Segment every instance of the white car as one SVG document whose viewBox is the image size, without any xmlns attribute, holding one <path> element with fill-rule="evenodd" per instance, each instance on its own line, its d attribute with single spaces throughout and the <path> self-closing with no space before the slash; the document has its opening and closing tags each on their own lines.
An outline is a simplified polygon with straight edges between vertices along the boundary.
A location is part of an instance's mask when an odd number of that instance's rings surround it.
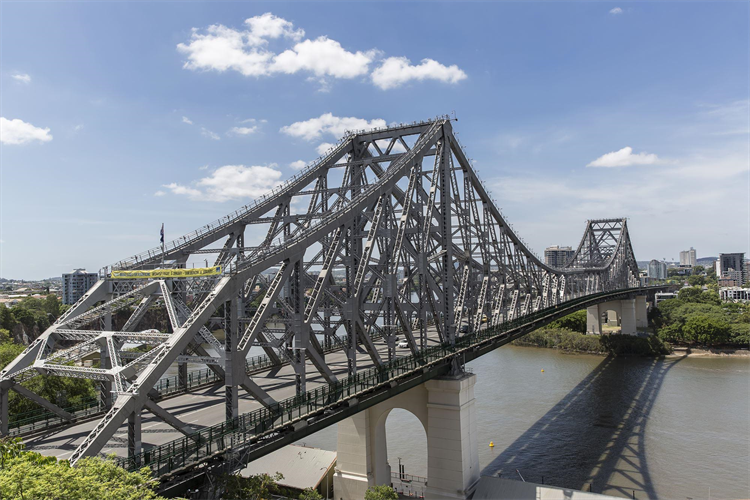
<svg viewBox="0 0 750 500">
<path fill-rule="evenodd" d="M 399 348 L 408 348 L 408 343 L 406 341 L 402 341 L 397 344 L 398 349 Z"/>
</svg>

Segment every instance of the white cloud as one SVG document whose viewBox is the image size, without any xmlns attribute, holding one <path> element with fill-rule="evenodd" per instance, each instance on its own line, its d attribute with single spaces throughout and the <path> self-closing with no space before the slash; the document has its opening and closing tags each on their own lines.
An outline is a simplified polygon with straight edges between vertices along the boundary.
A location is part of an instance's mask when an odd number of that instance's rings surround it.
<svg viewBox="0 0 750 500">
<path fill-rule="evenodd" d="M 376 51 L 359 52 L 353 53 L 344 49 L 339 42 L 323 36 L 313 40 L 305 40 L 295 45 L 292 50 L 287 50 L 276 56 L 270 67 L 270 71 L 291 74 L 301 71 L 310 71 L 319 77 L 328 76 L 347 79 L 367 74 L 369 70 L 368 64 L 376 57 Z"/>
<path fill-rule="evenodd" d="M 202 126 L 201 130 L 201 134 L 205 137 L 209 138 L 213 140 L 220 140 L 220 136 L 217 134 L 209 130 Z"/>
<path fill-rule="evenodd" d="M 32 81 L 30 75 L 22 73 L 16 73 L 11 75 L 12 78 L 19 82 L 24 84 L 28 84 Z"/>
<path fill-rule="evenodd" d="M 77 124 L 79 125 L 75 125 L 73 129 L 73 133 L 77 133 L 83 129 L 84 127 L 84 125 L 82 124 Z"/>
<path fill-rule="evenodd" d="M 436 80 L 446 83 L 455 84 L 467 78 L 467 74 L 456 65 L 446 66 L 432 59 L 423 59 L 419 65 L 412 65 L 407 57 L 388 57 L 372 74 L 372 80 L 375 85 L 384 90 L 394 88 L 413 80 L 421 81 L 426 80 Z"/>
<path fill-rule="evenodd" d="M 619 7 L 615 7 L 609 11 L 609 13 L 614 15 L 618 15 L 623 13 L 623 10 Z"/>
<path fill-rule="evenodd" d="M 265 38 L 275 39 L 281 37 L 289 38 L 297 41 L 301 40 L 305 33 L 302 29 L 293 30 L 293 23 L 269 13 L 247 19 L 244 23 L 250 28 L 249 43 L 260 45 L 266 43 Z"/>
<path fill-rule="evenodd" d="M 616 151 L 605 154 L 588 164 L 587 167 L 622 167 L 634 165 L 648 165 L 660 163 L 661 161 L 656 154 L 650 154 L 643 152 L 637 154 L 633 154 L 633 149 L 628 146 Z"/>
<path fill-rule="evenodd" d="M 25 144 L 34 141 L 47 142 L 51 141 L 53 137 L 50 133 L 50 129 L 36 127 L 19 119 L 15 119 L 9 120 L 0 116 L 0 143 L 10 145 L 16 145 Z"/>
<path fill-rule="evenodd" d="M 165 191 L 159 190 L 154 193 L 154 196 L 160 197 L 165 195 L 166 193 Z"/>
<path fill-rule="evenodd" d="M 234 127 L 229 130 L 227 134 L 238 135 L 249 135 L 253 134 L 258 130 L 258 126 L 253 126 L 251 127 Z"/>
<path fill-rule="evenodd" d="M 186 124 L 192 125 L 193 123 L 188 117 L 184 116 L 182 118 L 182 122 Z"/>
<path fill-rule="evenodd" d="M 327 153 L 328 151 L 334 147 L 334 144 L 330 143 L 321 143 L 321 144 L 317 146 L 316 150 L 319 155 L 323 155 Z"/>
<path fill-rule="evenodd" d="M 307 164 L 308 163 L 302 160 L 298 160 L 289 164 L 289 167 L 295 170 L 300 170 L 304 168 Z"/>
<path fill-rule="evenodd" d="M 227 165 L 218 168 L 207 177 L 202 178 L 195 183 L 196 188 L 173 183 L 162 186 L 168 189 L 174 194 L 186 196 L 192 200 L 223 202 L 229 200 L 243 198 L 252 198 L 260 196 L 280 183 L 281 172 L 273 168 L 275 164 L 268 166 Z"/>
<path fill-rule="evenodd" d="M 304 29 L 294 29 L 293 23 L 269 13 L 245 20 L 245 29 L 236 29 L 219 24 L 211 25 L 203 29 L 193 28 L 189 42 L 177 44 L 177 50 L 186 56 L 184 69 L 223 72 L 230 70 L 236 71 L 246 76 L 260 77 L 281 74 L 309 73 L 308 81 L 319 82 L 321 91 L 330 91 L 330 84 L 325 78 L 350 79 L 366 75 L 370 72 L 370 66 L 380 55 L 379 50 L 353 51 L 347 50 L 337 41 L 326 36 L 320 36 L 314 39 L 304 39 Z M 408 81 L 432 79 L 450 83 L 455 83 L 466 78 L 466 74 L 455 65 L 447 67 L 431 59 L 423 59 L 420 65 L 412 66 L 406 57 L 390 57 L 372 75 L 372 82 L 384 89 L 396 87 Z M 268 40 L 278 38 L 293 40 L 294 45 L 278 53 L 268 48 Z"/>
<path fill-rule="evenodd" d="M 326 133 L 336 138 L 342 137 L 347 130 L 358 130 L 385 127 L 387 123 L 382 119 L 374 119 L 370 121 L 364 119 L 353 117 L 337 117 L 332 115 L 332 113 L 325 113 L 319 117 L 310 119 L 305 121 L 296 122 L 290 125 L 282 127 L 280 131 L 288 135 L 311 141 L 319 138 Z"/>
</svg>

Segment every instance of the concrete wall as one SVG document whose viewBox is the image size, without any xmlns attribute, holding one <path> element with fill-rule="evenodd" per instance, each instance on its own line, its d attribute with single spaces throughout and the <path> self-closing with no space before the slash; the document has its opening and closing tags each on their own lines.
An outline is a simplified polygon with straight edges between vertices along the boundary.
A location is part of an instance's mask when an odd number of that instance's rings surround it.
<svg viewBox="0 0 750 500">
<path fill-rule="evenodd" d="M 387 461 L 386 420 L 391 411 L 397 407 L 413 413 L 422 424 L 427 438 L 428 460 L 428 489 L 425 498 L 440 499 L 466 498 L 478 480 L 479 476 L 478 446 L 476 432 L 476 412 L 473 388 L 476 378 L 473 374 L 434 379 L 338 423 L 338 452 L 334 483 L 335 498 L 343 500 L 362 500 L 367 488 L 374 485 L 391 483 L 391 469 Z"/>
</svg>

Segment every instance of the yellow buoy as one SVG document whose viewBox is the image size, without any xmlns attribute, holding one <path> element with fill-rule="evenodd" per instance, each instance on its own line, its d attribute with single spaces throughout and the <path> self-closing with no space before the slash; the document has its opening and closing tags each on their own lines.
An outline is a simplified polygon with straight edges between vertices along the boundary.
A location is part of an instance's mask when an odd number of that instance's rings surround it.
<svg viewBox="0 0 750 500">
<path fill-rule="evenodd" d="M 489 444 L 489 447 L 493 448 L 494 447 L 494 443 L 492 440 Z"/>
<path fill-rule="evenodd" d="M 544 373 L 544 369 L 541 369 L 541 372 Z"/>
</svg>

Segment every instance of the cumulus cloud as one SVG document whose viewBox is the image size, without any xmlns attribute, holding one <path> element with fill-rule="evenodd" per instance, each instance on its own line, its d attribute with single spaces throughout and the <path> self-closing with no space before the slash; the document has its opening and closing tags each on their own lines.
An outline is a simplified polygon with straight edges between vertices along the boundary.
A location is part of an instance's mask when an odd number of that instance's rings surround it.
<svg viewBox="0 0 750 500">
<path fill-rule="evenodd" d="M 619 7 L 615 7 L 609 11 L 609 13 L 614 15 L 618 15 L 623 13 L 623 10 Z"/>
<path fill-rule="evenodd" d="M 349 79 L 370 74 L 370 66 L 380 55 L 379 50 L 353 51 L 347 50 L 337 41 L 327 36 L 321 36 L 314 39 L 304 39 L 304 30 L 294 28 L 293 23 L 270 13 L 246 19 L 243 28 L 238 29 L 219 24 L 211 25 L 203 29 L 193 28 L 189 42 L 177 44 L 177 50 L 186 56 L 183 67 L 192 70 L 224 72 L 228 70 L 236 71 L 246 76 L 263 77 L 279 74 L 309 73 L 308 81 L 318 82 L 324 92 L 330 88 L 327 78 Z M 425 59 L 414 67 L 406 57 L 390 57 L 372 75 L 372 82 L 384 89 L 396 87 L 408 81 L 432 79 L 455 84 L 467 75 L 455 65 L 447 67 L 431 59 Z M 268 40 L 280 38 L 291 40 L 294 45 L 278 53 L 268 49 Z"/>
<path fill-rule="evenodd" d="M 374 59 L 377 52 L 373 51 L 352 53 L 344 49 L 339 42 L 323 36 L 313 40 L 305 40 L 295 45 L 292 50 L 287 50 L 275 57 L 270 67 L 271 72 L 279 72 L 290 74 L 300 71 L 310 71 L 318 77 L 330 76 L 347 79 L 367 74 L 369 70 L 368 64 Z"/>
<path fill-rule="evenodd" d="M 400 86 L 410 81 L 436 80 L 446 83 L 455 84 L 467 78 L 467 74 L 456 65 L 446 66 L 432 59 L 423 59 L 419 65 L 412 65 L 407 57 L 388 57 L 372 74 L 372 80 L 375 85 L 384 90 Z"/>
<path fill-rule="evenodd" d="M 43 142 L 47 142 L 51 141 L 53 137 L 50 133 L 50 129 L 36 127 L 19 119 L 7 119 L 0 116 L 0 143 L 8 145 L 20 145 L 36 141 Z"/>
<path fill-rule="evenodd" d="M 258 130 L 258 126 L 254 126 L 250 127 L 234 127 L 229 130 L 227 134 L 234 135 L 238 135 L 242 136 L 254 134 Z"/>
<path fill-rule="evenodd" d="M 634 165 L 649 165 L 662 162 L 655 154 L 650 154 L 643 152 L 637 154 L 633 154 L 633 148 L 628 146 L 616 151 L 605 154 L 588 164 L 587 167 L 622 167 Z"/>
<path fill-rule="evenodd" d="M 28 84 L 32 81 L 30 75 L 22 73 L 15 73 L 10 76 L 17 81 L 24 84 Z"/>
<path fill-rule="evenodd" d="M 213 140 L 220 140 L 220 136 L 212 131 L 204 127 L 201 128 L 201 133 L 203 136 Z"/>
<path fill-rule="evenodd" d="M 328 152 L 328 151 L 334 147 L 334 144 L 330 143 L 321 143 L 321 144 L 317 146 L 316 150 L 319 155 L 323 155 Z"/>
<path fill-rule="evenodd" d="M 159 190 L 154 193 L 154 196 L 160 197 L 165 195 L 166 193 L 165 191 Z"/>
<path fill-rule="evenodd" d="M 228 165 L 220 167 L 207 176 L 197 181 L 194 187 L 171 183 L 163 186 L 174 194 L 186 196 L 192 200 L 222 202 L 235 199 L 248 198 L 254 198 L 263 194 L 280 183 L 281 172 L 273 168 L 275 164 L 268 166 L 258 166 Z"/>
<path fill-rule="evenodd" d="M 188 117 L 184 116 L 182 118 L 182 122 L 186 124 L 192 125 L 193 123 Z"/>
<path fill-rule="evenodd" d="M 307 164 L 308 163 L 302 160 L 298 160 L 289 164 L 289 167 L 295 170 L 300 170 L 304 168 Z"/>
<path fill-rule="evenodd" d="M 382 119 L 374 119 L 370 121 L 364 119 L 353 117 L 338 117 L 331 114 L 333 113 L 325 113 L 319 117 L 310 119 L 305 121 L 296 122 L 290 125 L 282 127 L 280 131 L 285 134 L 310 141 L 320 138 L 324 134 L 329 134 L 335 138 L 342 137 L 347 130 L 358 130 L 385 127 L 387 123 Z"/>
</svg>

